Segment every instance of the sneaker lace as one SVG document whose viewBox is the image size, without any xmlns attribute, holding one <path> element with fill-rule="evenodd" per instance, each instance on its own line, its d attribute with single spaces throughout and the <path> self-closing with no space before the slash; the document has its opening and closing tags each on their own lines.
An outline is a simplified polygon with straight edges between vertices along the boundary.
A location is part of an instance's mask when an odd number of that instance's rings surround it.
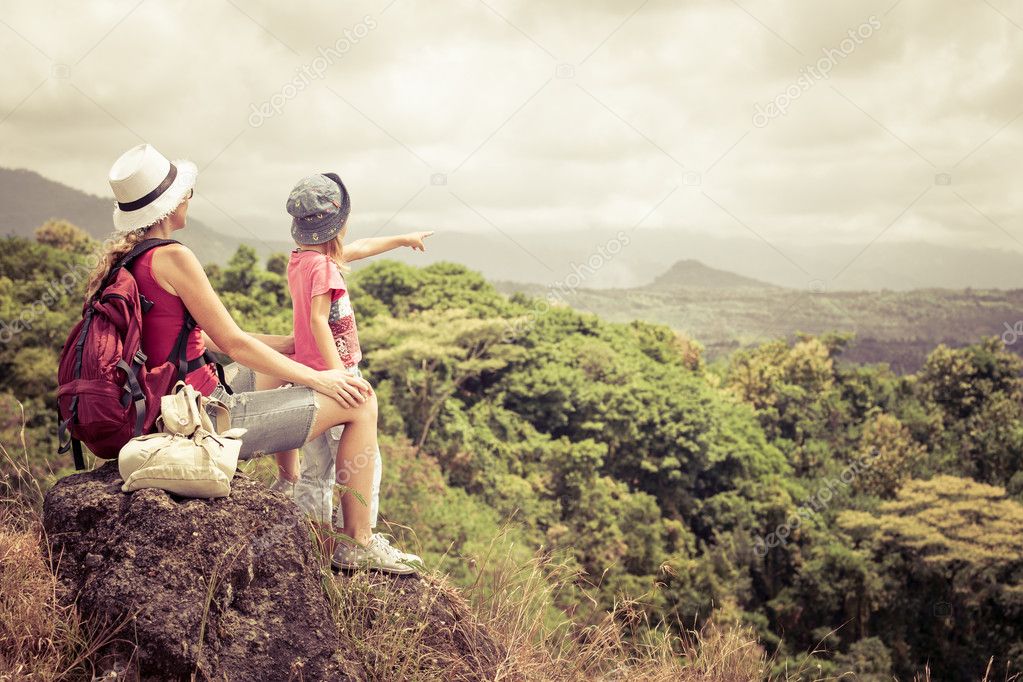
<svg viewBox="0 0 1023 682">
<path fill-rule="evenodd" d="M 371 543 L 390 559 L 393 560 L 399 560 L 403 558 L 400 552 L 390 544 L 390 541 L 384 536 L 376 532 L 371 539 Z"/>
</svg>

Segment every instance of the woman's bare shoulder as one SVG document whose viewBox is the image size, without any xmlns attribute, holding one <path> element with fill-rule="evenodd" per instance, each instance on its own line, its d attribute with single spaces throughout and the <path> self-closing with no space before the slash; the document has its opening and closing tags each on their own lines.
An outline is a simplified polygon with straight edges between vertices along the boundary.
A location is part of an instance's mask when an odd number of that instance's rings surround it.
<svg viewBox="0 0 1023 682">
<path fill-rule="evenodd" d="M 179 295 L 178 286 L 192 286 L 205 278 L 205 271 L 195 255 L 188 247 L 179 243 L 158 247 L 153 253 L 152 268 L 158 283 L 166 290 L 175 295 Z"/>
<path fill-rule="evenodd" d="M 155 250 L 153 257 L 155 262 L 158 259 L 167 263 L 184 264 L 198 261 L 193 251 L 188 247 L 180 243 L 174 243 L 159 247 Z"/>
</svg>

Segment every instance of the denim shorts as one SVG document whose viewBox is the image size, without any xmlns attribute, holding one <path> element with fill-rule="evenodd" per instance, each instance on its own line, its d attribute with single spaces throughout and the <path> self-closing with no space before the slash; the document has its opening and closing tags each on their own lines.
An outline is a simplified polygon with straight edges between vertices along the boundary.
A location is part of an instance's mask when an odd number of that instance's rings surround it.
<svg viewBox="0 0 1023 682">
<path fill-rule="evenodd" d="M 321 523 L 333 522 L 338 529 L 344 526 L 344 520 L 340 505 L 334 515 L 335 460 L 344 426 L 334 426 L 307 443 L 318 408 L 317 393 L 312 389 L 302 386 L 290 386 L 261 391 L 255 391 L 255 372 L 237 363 L 224 367 L 225 378 L 233 391 L 233 396 L 218 385 L 209 397 L 224 402 L 231 414 L 231 426 L 246 428 L 240 455 L 243 460 L 292 449 L 302 449 L 300 478 L 295 488 L 295 502 L 308 514 Z M 368 502 L 370 510 L 370 528 L 376 528 L 378 519 L 382 463 L 379 447 L 375 451 L 372 491 Z M 361 379 L 362 373 L 356 365 L 348 371 Z"/>
<path fill-rule="evenodd" d="M 230 412 L 232 427 L 246 428 L 247 432 L 243 437 L 239 458 L 245 460 L 286 450 L 301 448 L 308 439 L 318 410 L 317 393 L 313 389 L 303 386 L 290 386 L 260 391 L 255 391 L 255 374 L 252 370 L 237 363 L 232 363 L 224 368 L 226 379 L 234 394 L 229 394 L 219 384 L 209 397 L 218 400 L 226 405 Z"/>
</svg>

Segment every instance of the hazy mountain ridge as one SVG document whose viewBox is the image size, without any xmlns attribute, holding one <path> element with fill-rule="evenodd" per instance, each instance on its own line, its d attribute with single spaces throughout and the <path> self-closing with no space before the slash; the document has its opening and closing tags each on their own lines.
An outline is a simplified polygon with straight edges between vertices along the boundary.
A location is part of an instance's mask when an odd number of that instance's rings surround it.
<svg viewBox="0 0 1023 682">
<path fill-rule="evenodd" d="M 112 233 L 113 199 L 89 194 L 48 179 L 30 170 L 0 168 L 0 234 L 31 237 L 36 228 L 49 219 L 67 219 L 98 239 L 104 239 Z M 274 251 L 288 251 L 291 247 L 290 243 L 255 239 L 244 239 L 216 231 L 194 217 L 189 217 L 187 229 L 181 231 L 175 236 L 192 249 L 203 263 L 225 263 L 243 242 L 254 248 L 262 257 Z"/>
<path fill-rule="evenodd" d="M 425 253 L 397 250 L 387 256 L 416 266 L 451 260 L 481 272 L 487 279 L 547 285 L 569 281 L 582 270 L 587 272 L 579 286 L 594 289 L 637 288 L 650 284 L 652 273 L 666 271 L 683 258 L 757 282 L 759 286 L 785 287 L 805 291 L 870 291 L 939 288 L 1014 289 L 1023 286 L 1023 253 L 996 248 L 957 248 L 919 242 L 871 241 L 871 235 L 864 235 L 862 242 L 807 245 L 665 228 L 642 228 L 622 231 L 570 229 L 575 226 L 551 226 L 545 229 L 492 229 L 481 223 L 479 232 L 446 231 L 443 225 L 412 225 L 372 226 L 357 211 L 352 217 L 348 239 L 353 239 L 414 229 L 436 230 Z M 91 195 L 48 179 L 32 171 L 0 169 L 0 234 L 28 235 L 45 220 L 55 217 L 68 219 L 98 237 L 110 234 L 112 199 Z M 293 248 L 289 241 L 255 235 L 284 235 L 279 215 L 252 218 L 244 225 L 252 235 L 237 234 L 237 226 L 221 213 L 204 214 L 206 222 L 197 218 L 193 209 L 188 228 L 180 236 L 206 262 L 225 262 L 242 242 L 254 247 L 261 256 Z M 623 248 L 590 272 L 583 265 L 612 241 L 619 241 Z M 1004 235 L 994 234 L 995 243 L 1010 245 Z"/>
<path fill-rule="evenodd" d="M 1023 320 L 1023 290 L 920 289 L 909 291 L 815 292 L 764 285 L 760 287 L 714 286 L 713 282 L 741 282 L 749 279 L 689 261 L 681 261 L 646 286 L 614 289 L 575 288 L 563 301 L 577 309 L 595 313 L 611 321 L 624 322 L 636 319 L 665 324 L 702 343 L 712 359 L 744 346 L 778 338 L 790 338 L 799 333 L 853 332 L 856 337 L 843 357 L 856 362 L 886 362 L 899 372 L 916 371 L 933 348 L 941 343 L 958 348 L 988 336 L 1004 336 L 1010 350 L 1023 354 L 1023 334 L 1017 339 L 1018 321 Z M 501 281 L 494 285 L 505 294 L 520 293 L 540 297 L 550 292 L 542 285 Z M 675 286 L 679 272 L 695 283 L 685 286 Z"/>
</svg>

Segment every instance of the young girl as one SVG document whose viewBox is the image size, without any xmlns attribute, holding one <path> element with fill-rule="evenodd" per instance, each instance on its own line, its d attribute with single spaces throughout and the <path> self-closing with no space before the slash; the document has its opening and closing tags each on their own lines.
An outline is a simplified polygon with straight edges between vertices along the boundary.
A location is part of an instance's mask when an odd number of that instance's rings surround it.
<svg viewBox="0 0 1023 682">
<path fill-rule="evenodd" d="M 351 204 L 346 187 L 335 173 L 307 176 L 294 187 L 286 203 L 289 214 L 293 217 L 291 235 L 299 247 L 292 252 L 288 268 L 288 281 L 293 304 L 295 360 L 314 369 L 341 369 L 361 378 L 358 364 L 362 357 L 354 315 L 342 271 L 348 271 L 346 263 L 375 255 L 403 246 L 425 251 L 423 240 L 434 232 L 418 232 L 400 236 L 360 239 L 346 246 L 342 245 Z M 381 467 L 379 448 L 342 459 L 339 444 L 343 427 L 333 428 L 304 446 L 300 476 L 297 449 L 277 454 L 279 477 L 273 488 L 286 493 L 293 489 L 295 501 L 321 525 L 330 528 L 334 481 L 349 488 L 342 496 L 335 525 L 346 535 L 356 543 L 339 543 L 332 553 L 334 567 L 347 568 L 362 565 L 394 573 L 412 573 L 422 559 L 392 547 L 385 536 L 371 531 L 377 524 Z"/>
</svg>

